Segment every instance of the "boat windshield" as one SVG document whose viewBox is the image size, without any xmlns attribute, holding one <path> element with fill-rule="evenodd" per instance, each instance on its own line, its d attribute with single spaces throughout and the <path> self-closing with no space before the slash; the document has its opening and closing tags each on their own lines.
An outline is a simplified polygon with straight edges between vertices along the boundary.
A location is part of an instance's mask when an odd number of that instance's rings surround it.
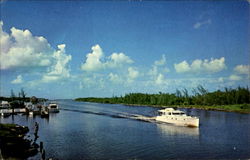
<svg viewBox="0 0 250 160">
<path fill-rule="evenodd" d="M 57 106 L 55 105 L 51 105 L 50 108 L 57 108 Z"/>
</svg>

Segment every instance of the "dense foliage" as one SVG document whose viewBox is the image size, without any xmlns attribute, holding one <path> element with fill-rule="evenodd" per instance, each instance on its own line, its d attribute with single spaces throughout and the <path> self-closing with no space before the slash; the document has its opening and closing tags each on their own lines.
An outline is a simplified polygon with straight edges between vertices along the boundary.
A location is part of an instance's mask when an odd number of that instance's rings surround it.
<svg viewBox="0 0 250 160">
<path fill-rule="evenodd" d="M 152 105 L 204 105 L 208 106 L 217 105 L 222 105 L 245 104 L 249 104 L 250 102 L 250 91 L 248 87 L 244 88 L 245 87 L 239 87 L 235 89 L 227 88 L 224 89 L 224 91 L 219 90 L 212 92 L 208 92 L 205 88 L 200 85 L 198 87 L 193 89 L 191 94 L 189 94 L 187 89 L 179 90 L 177 88 L 176 93 L 171 94 L 159 92 L 158 94 L 135 93 L 131 93 L 124 95 L 126 96 L 107 98 L 96 98 L 92 97 L 86 98 L 78 98 L 75 100 L 80 101 L 94 102 L 103 103 L 120 103 L 129 104 Z"/>
<path fill-rule="evenodd" d="M 34 104 L 39 102 L 43 102 L 47 100 L 48 99 L 41 98 L 37 98 L 33 96 L 31 97 L 27 97 L 27 95 L 23 89 L 21 89 L 19 93 L 18 91 L 18 95 L 17 97 L 13 90 L 11 90 L 11 96 L 9 97 L 4 97 L 0 96 L 0 102 L 3 101 L 8 101 L 10 104 L 12 108 L 22 108 L 24 107 L 24 103 L 27 102 L 32 102 Z"/>
</svg>

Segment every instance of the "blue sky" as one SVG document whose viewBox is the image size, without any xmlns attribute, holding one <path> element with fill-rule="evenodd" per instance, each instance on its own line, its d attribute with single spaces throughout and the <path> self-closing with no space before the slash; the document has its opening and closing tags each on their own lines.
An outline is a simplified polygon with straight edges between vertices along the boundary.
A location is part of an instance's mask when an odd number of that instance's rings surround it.
<svg viewBox="0 0 250 160">
<path fill-rule="evenodd" d="M 135 92 L 151 93 L 166 92 L 174 93 L 176 88 L 181 89 L 186 88 L 190 90 L 200 84 L 211 91 L 227 87 L 248 86 L 250 81 L 249 16 L 249 1 L 137 1 L 74 1 L 1 1 L 1 67 L 0 92 L 2 96 L 9 96 L 12 88 L 16 93 L 22 88 L 31 96 L 51 98 L 70 98 L 94 96 L 99 97 L 109 97 L 115 95 L 120 96 L 126 93 Z"/>
</svg>

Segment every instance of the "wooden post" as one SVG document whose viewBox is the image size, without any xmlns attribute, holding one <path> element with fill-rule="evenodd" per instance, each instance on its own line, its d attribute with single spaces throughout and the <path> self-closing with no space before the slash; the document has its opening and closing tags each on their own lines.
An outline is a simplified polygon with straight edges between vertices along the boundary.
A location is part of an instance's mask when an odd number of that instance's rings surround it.
<svg viewBox="0 0 250 160">
<path fill-rule="evenodd" d="M 45 160 L 45 151 L 46 150 L 42 149 L 42 160 Z"/>
<path fill-rule="evenodd" d="M 42 152 L 43 148 L 43 142 L 41 140 L 40 145 L 40 152 Z"/>
</svg>

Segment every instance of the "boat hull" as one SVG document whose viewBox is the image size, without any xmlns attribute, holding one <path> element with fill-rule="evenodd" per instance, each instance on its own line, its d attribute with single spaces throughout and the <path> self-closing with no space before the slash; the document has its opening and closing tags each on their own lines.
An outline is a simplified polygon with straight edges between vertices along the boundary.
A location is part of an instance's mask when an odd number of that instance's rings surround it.
<svg viewBox="0 0 250 160">
<path fill-rule="evenodd" d="M 48 118 L 49 116 L 49 112 L 43 111 L 41 113 L 41 118 Z"/>
<path fill-rule="evenodd" d="M 49 108 L 49 113 L 59 113 L 59 109 L 57 108 Z"/>
<path fill-rule="evenodd" d="M 175 117 L 171 116 L 167 117 L 169 116 L 157 116 L 156 119 L 156 121 L 161 122 L 168 123 L 180 126 L 196 127 L 199 127 L 199 119 L 197 118 L 192 117 L 190 118 Z"/>
</svg>

